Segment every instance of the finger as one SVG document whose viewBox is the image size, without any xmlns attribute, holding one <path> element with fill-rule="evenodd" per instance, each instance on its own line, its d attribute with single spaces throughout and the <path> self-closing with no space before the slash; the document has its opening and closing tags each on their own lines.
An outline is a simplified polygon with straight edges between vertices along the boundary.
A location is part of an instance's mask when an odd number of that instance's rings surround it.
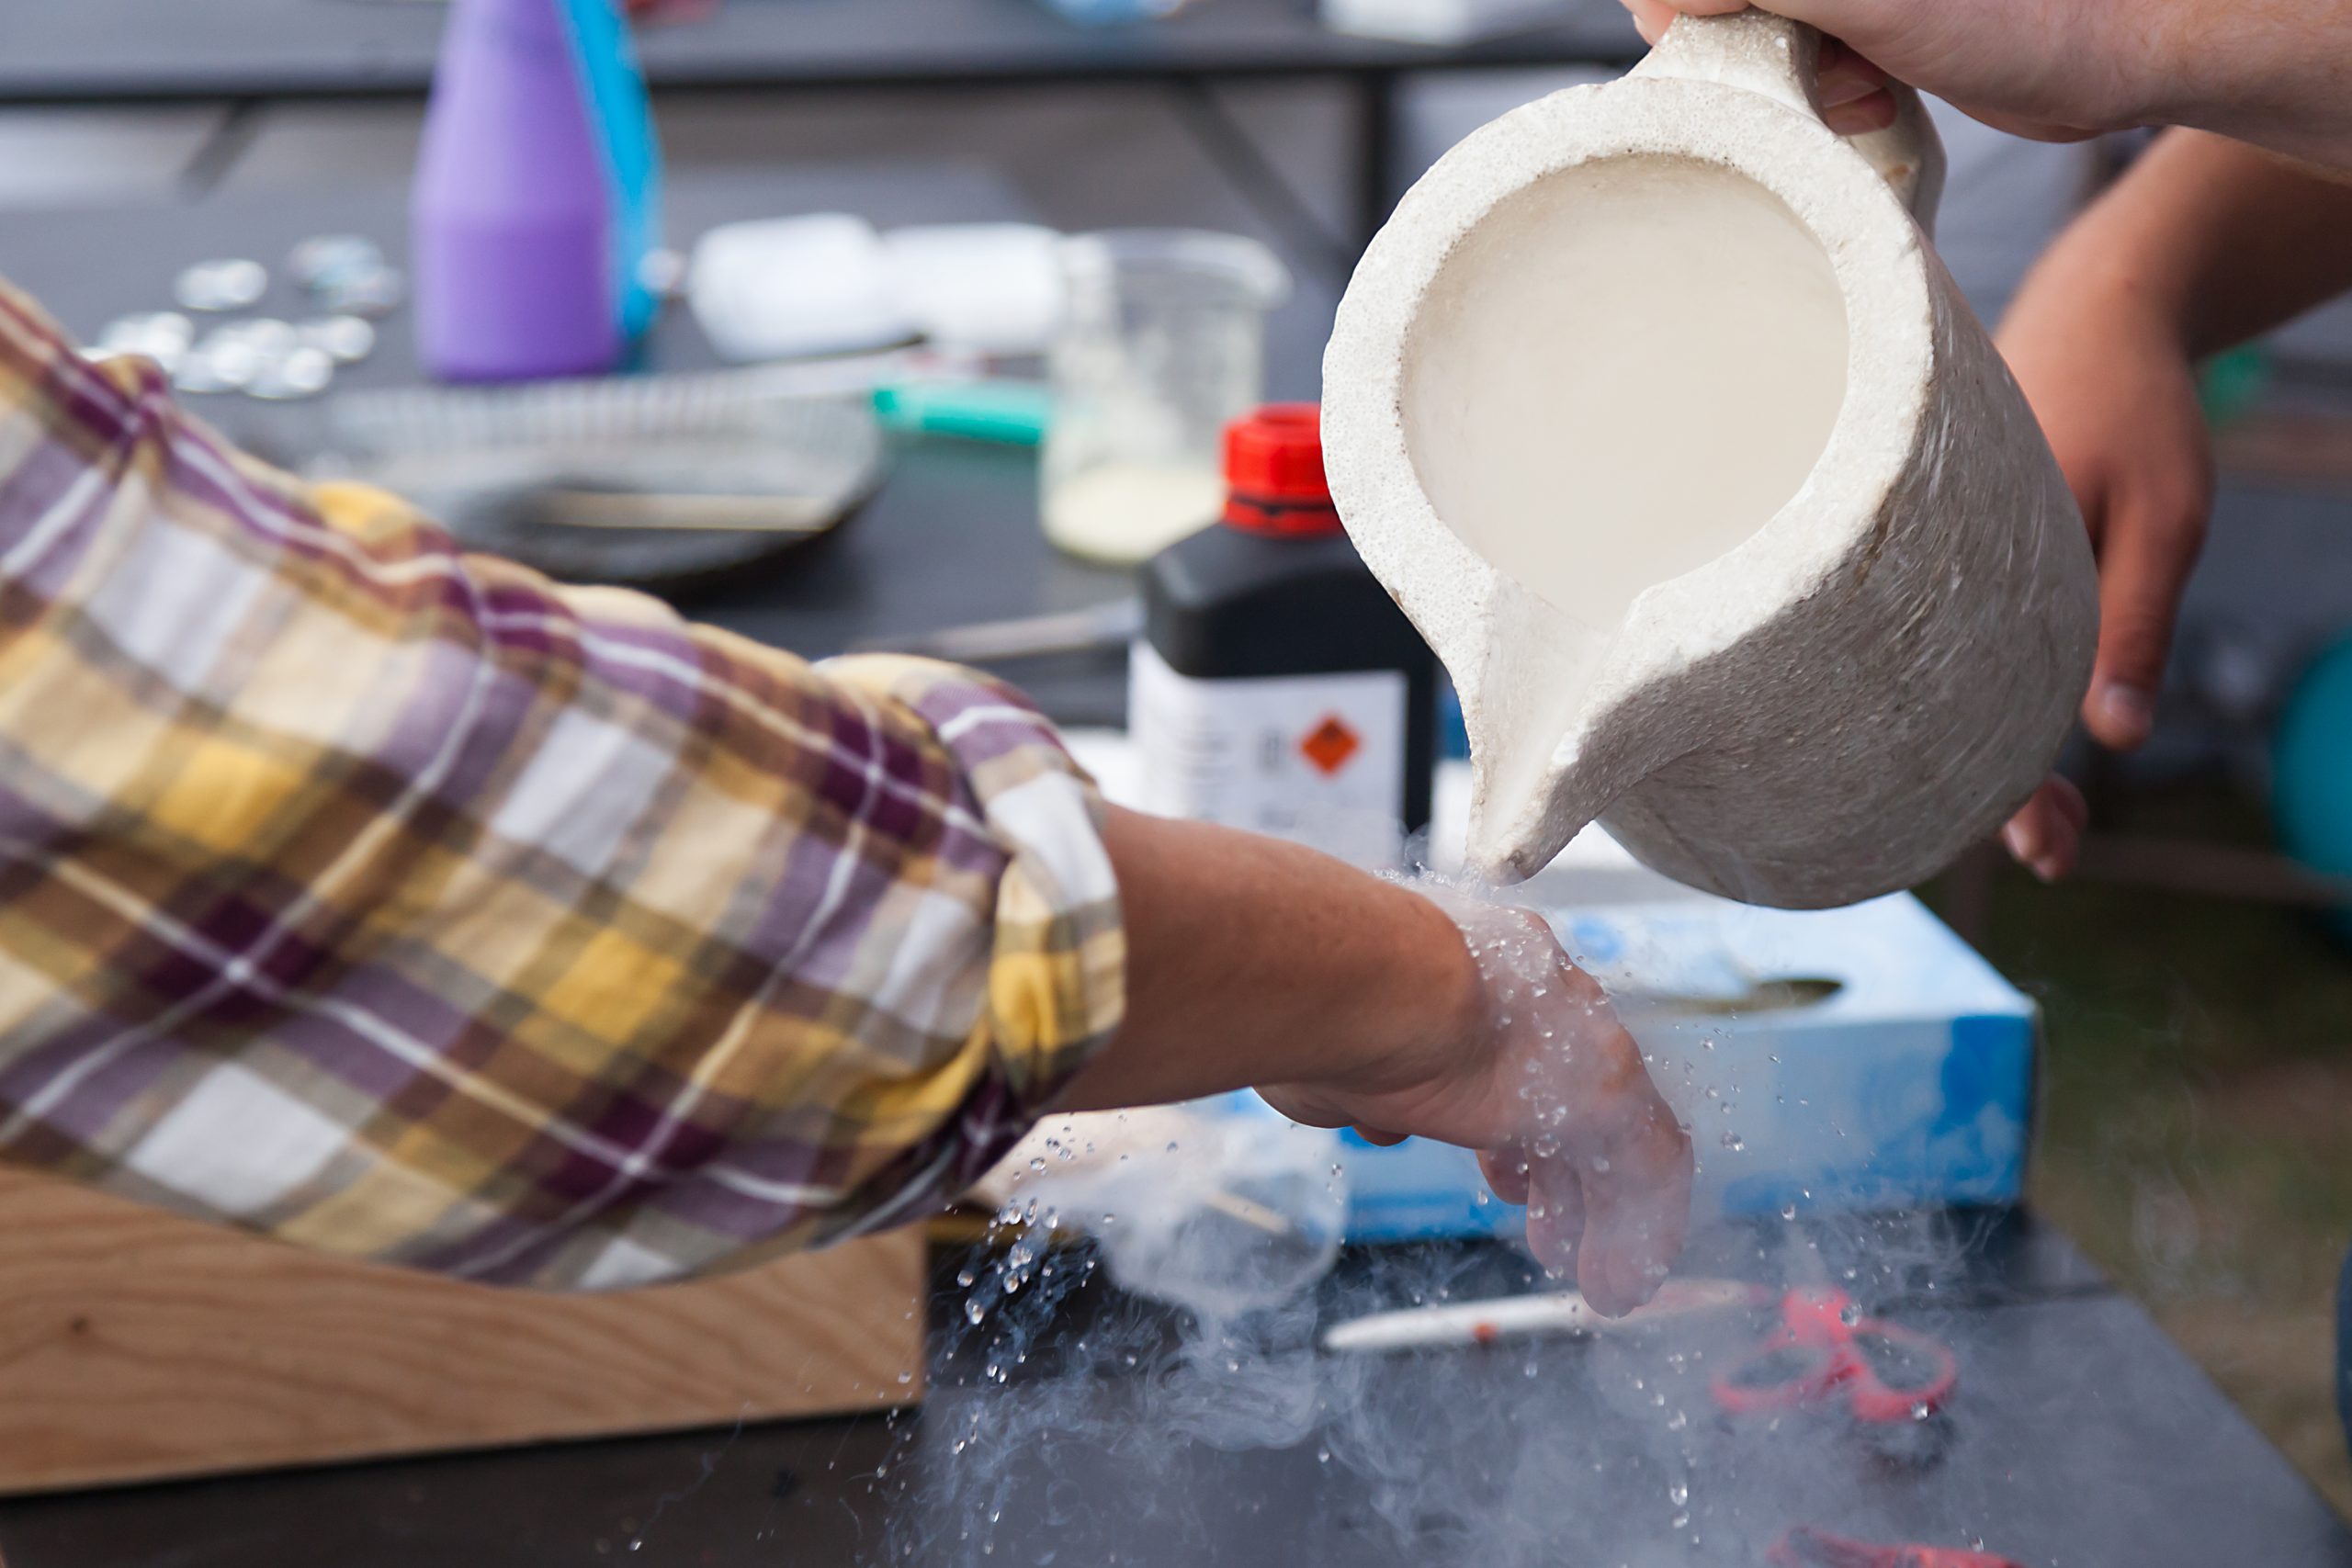
<svg viewBox="0 0 2352 1568">
<path fill-rule="evenodd" d="M 1851 102 L 1871 93 L 1884 90 L 1891 85 L 1892 77 L 1871 61 L 1836 38 L 1823 38 L 1817 60 L 1815 77 L 1818 93 L 1825 106 L 1830 107 Z"/>
<path fill-rule="evenodd" d="M 2089 816 L 2087 802 L 2081 790 L 2070 779 L 2054 773 L 2049 783 L 2052 799 L 2057 806 L 2064 821 L 2078 834 L 2086 829 Z"/>
<path fill-rule="evenodd" d="M 1655 47 L 1663 38 L 1677 13 L 1662 0 L 1623 0 L 1645 43 Z"/>
<path fill-rule="evenodd" d="M 1866 90 L 1855 98 L 1835 105 L 1824 103 L 1823 120 L 1832 130 L 1844 136 L 1857 136 L 1884 130 L 1893 125 L 1898 117 L 1898 107 L 1893 94 L 1884 88 Z"/>
<path fill-rule="evenodd" d="M 1348 1126 L 1351 1120 L 1345 1112 L 1329 1104 L 1321 1095 L 1291 1085 L 1271 1085 L 1260 1086 L 1259 1094 L 1274 1110 L 1291 1121 L 1306 1126 L 1331 1129 Z"/>
<path fill-rule="evenodd" d="M 1594 1309 L 1607 1316 L 1620 1316 L 1652 1298 L 1679 1253 L 1686 1235 L 1694 1164 L 1689 1141 L 1668 1108 L 1652 1094 L 1652 1105 L 1608 1156 L 1607 1170 L 1588 1164 L 1583 1185 L 1586 1222 L 1578 1275 L 1579 1288 Z"/>
<path fill-rule="evenodd" d="M 1351 1129 L 1355 1134 L 1368 1143 L 1380 1147 L 1392 1147 L 1408 1140 L 1408 1134 L 1373 1128 L 1360 1123 L 1353 1123 Z"/>
<path fill-rule="evenodd" d="M 2116 750 L 2135 749 L 2149 738 L 2181 594 L 2201 547 L 2204 524 L 2202 501 L 2193 496 L 2150 498 L 2111 497 L 2099 549 L 2101 625 L 2092 682 L 2082 710 L 2085 724 L 2100 742 Z"/>
<path fill-rule="evenodd" d="M 1823 39 L 1816 71 L 1816 88 L 1826 124 L 1842 135 L 1858 135 L 1886 129 L 1896 120 L 1897 107 L 1887 73 L 1835 37 Z"/>
<path fill-rule="evenodd" d="M 1709 16 L 1728 14 L 1747 9 L 1747 0 L 1624 0 L 1645 40 L 1654 46 L 1662 39 L 1668 27 L 1678 15 Z"/>
<path fill-rule="evenodd" d="M 2003 842 L 2015 859 L 2049 881 L 2071 868 L 2075 841 L 2088 817 L 2079 791 L 2068 781 L 2053 774 L 2002 829 Z"/>
<path fill-rule="evenodd" d="M 1524 1206 L 1529 1202 L 1530 1173 L 1525 1154 L 1515 1148 L 1480 1152 L 1478 1158 L 1482 1173 L 1497 1198 L 1505 1203 Z"/>
<path fill-rule="evenodd" d="M 1589 1270 L 1598 1271 L 1597 1287 L 1603 1292 L 1595 1308 L 1608 1315 L 1621 1315 L 1650 1301 L 1667 1278 L 1683 1246 L 1689 1217 L 1690 1184 L 1686 1160 L 1659 1184 L 1621 1202 L 1613 1192 L 1603 1214 L 1588 1213 L 1583 1251 Z"/>
<path fill-rule="evenodd" d="M 2003 841 L 2014 858 L 2045 882 L 2056 880 L 2072 871 L 2077 855 L 2080 835 L 2087 821 L 2087 807 L 2079 790 L 2068 780 L 2053 774 L 2003 829 Z"/>
<path fill-rule="evenodd" d="M 1587 1203 L 1577 1168 L 1564 1158 L 1537 1158 L 1530 1164 L 1526 1226 L 1528 1247 L 1547 1271 L 1563 1276 L 1579 1275 L 1579 1251 L 1587 1233 Z"/>
<path fill-rule="evenodd" d="M 2074 143 L 2094 139 L 2106 133 L 2098 128 L 2076 126 L 2010 115 L 1993 109 L 1955 102 L 1954 107 L 1979 122 L 1996 130 L 2028 140 L 2053 143 Z"/>
</svg>

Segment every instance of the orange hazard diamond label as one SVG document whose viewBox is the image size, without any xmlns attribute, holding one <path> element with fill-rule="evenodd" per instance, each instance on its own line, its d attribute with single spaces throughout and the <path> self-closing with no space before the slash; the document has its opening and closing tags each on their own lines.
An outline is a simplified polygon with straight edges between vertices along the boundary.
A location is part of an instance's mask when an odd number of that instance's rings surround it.
<svg viewBox="0 0 2352 1568">
<path fill-rule="evenodd" d="M 1362 748 L 1362 740 L 1358 733 L 1335 714 L 1328 716 L 1298 743 L 1300 751 L 1316 769 L 1327 777 L 1335 776 Z"/>
</svg>

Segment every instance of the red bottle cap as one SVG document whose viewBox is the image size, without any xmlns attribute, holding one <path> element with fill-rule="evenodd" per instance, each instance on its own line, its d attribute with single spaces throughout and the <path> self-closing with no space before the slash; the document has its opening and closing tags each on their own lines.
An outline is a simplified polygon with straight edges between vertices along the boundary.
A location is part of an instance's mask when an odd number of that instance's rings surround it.
<svg viewBox="0 0 2352 1568">
<path fill-rule="evenodd" d="M 1229 424 L 1225 434 L 1225 472 L 1229 493 L 1223 520 L 1229 525 L 1261 534 L 1292 536 L 1329 535 L 1342 528 L 1330 497 L 1322 460 L 1318 405 L 1311 403 L 1269 404 Z"/>
</svg>

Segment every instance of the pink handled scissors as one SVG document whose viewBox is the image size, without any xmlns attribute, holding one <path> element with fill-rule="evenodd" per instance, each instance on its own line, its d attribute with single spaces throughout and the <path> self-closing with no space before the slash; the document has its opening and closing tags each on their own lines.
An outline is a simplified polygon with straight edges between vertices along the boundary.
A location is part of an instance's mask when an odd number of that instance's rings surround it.
<svg viewBox="0 0 2352 1568">
<path fill-rule="evenodd" d="M 1861 1315 L 1848 1292 L 1826 1286 L 1792 1288 L 1781 1300 L 1779 1323 L 1748 1355 L 1712 1379 L 1712 1392 L 1719 1406 L 1733 1415 L 1762 1414 L 1843 1400 L 1858 1421 L 1871 1425 L 1917 1422 L 1940 1409 L 1958 1382 L 1958 1362 L 1948 1347 L 1930 1337 L 1883 1320 Z"/>
</svg>

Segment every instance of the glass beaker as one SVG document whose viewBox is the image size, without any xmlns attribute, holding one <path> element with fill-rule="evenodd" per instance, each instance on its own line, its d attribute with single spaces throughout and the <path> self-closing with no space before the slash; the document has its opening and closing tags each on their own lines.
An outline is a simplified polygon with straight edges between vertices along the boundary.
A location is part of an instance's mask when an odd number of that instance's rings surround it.
<svg viewBox="0 0 2352 1568">
<path fill-rule="evenodd" d="M 1048 357 L 1056 411 L 1041 456 L 1042 521 L 1048 540 L 1071 554 L 1111 564 L 1135 564 L 1217 518 L 1224 502 L 1221 452 L 1223 428 L 1262 400 L 1265 315 L 1289 290 L 1289 275 L 1270 249 L 1244 236 L 1182 230 L 1124 230 L 1072 237 L 1062 248 L 1067 289 L 1064 316 Z"/>
</svg>

